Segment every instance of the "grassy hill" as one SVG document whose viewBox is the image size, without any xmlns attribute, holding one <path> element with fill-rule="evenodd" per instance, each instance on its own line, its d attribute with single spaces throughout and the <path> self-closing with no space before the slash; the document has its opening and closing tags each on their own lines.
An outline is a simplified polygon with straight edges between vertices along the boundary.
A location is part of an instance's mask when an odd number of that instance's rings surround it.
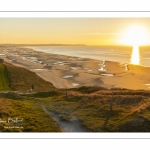
<svg viewBox="0 0 150 150">
<path fill-rule="evenodd" d="M 36 73 L 30 71 L 24 68 L 14 66 L 10 64 L 6 63 L 4 65 L 7 70 L 7 75 L 11 85 L 12 90 L 16 91 L 25 92 L 29 92 L 31 86 L 33 83 L 35 87 L 34 90 L 35 92 L 44 91 L 48 91 L 54 89 L 53 83 L 52 85 L 51 83 L 44 80 L 38 76 L 37 77 Z"/>
<path fill-rule="evenodd" d="M 10 83 L 10 79 L 9 79 L 7 70 L 5 66 L 5 64 L 4 66 L 1 62 L 0 65 L 0 91 L 7 91 L 12 89 L 9 87 Z"/>
<path fill-rule="evenodd" d="M 47 114 L 42 108 L 43 106 L 48 110 L 57 114 L 62 122 L 69 122 L 75 118 L 81 121 L 82 125 L 88 129 L 93 132 L 150 132 L 150 91 L 133 90 L 129 90 L 125 89 L 124 90 L 118 89 L 113 89 L 113 108 L 110 112 L 110 104 L 112 97 L 112 92 L 109 90 L 100 88 L 100 89 L 94 87 L 94 91 L 91 87 L 86 87 L 86 89 L 93 92 L 87 93 L 83 93 L 83 90 L 77 89 L 72 89 L 68 90 L 67 95 L 65 90 L 58 90 L 46 92 L 39 92 L 31 94 L 20 94 L 9 92 L 11 93 L 0 93 L 0 117 L 5 119 L 10 116 L 14 118 L 17 117 L 24 118 L 23 129 L 5 129 L 1 127 L 5 126 L 1 124 L 0 131 L 5 132 L 9 131 L 20 132 L 62 132 L 56 121 Z"/>
<path fill-rule="evenodd" d="M 5 92 L 0 93 L 0 118 L 5 121 L 9 118 L 22 118 L 24 119 L 24 123 L 19 125 L 24 127 L 25 125 L 25 128 L 13 128 L 15 124 L 1 123 L 0 124 L 0 131 L 5 132 L 20 132 L 24 131 L 25 132 L 55 132 L 61 131 L 60 128 L 52 118 L 42 110 L 42 107 L 34 104 L 31 100 L 35 98 L 26 97 L 22 97 L 18 94 L 17 94 L 12 91 L 17 91 L 24 92 L 29 91 L 31 84 L 34 84 L 35 87 L 34 92 L 49 91 L 53 91 L 54 87 L 52 84 L 44 80 L 38 76 L 34 73 L 26 69 L 19 67 L 17 67 L 7 63 L 3 63 L 5 64 L 0 63 L 0 91 L 9 91 L 9 93 L 5 93 Z M 6 126 L 8 127 L 10 128 L 6 128 Z"/>
<path fill-rule="evenodd" d="M 0 102 L 0 117 L 2 121 L 7 121 L 5 122 L 1 122 L 0 125 L 0 132 L 61 132 L 61 130 L 59 126 L 57 124 L 49 115 L 45 113 L 40 105 L 35 105 L 32 100 L 33 99 L 25 97 L 27 98 L 20 97 L 16 94 L 18 96 L 14 97 L 15 94 L 16 93 L 12 93 L 14 94 L 11 98 L 9 94 L 9 98 L 3 98 L 7 95 L 3 96 L 0 94 L 1 95 Z M 7 122 L 8 120 L 9 118 L 15 120 L 18 118 L 19 120 L 23 120 L 22 122 L 18 123 L 9 123 Z"/>
<path fill-rule="evenodd" d="M 86 91 L 93 91 L 89 93 L 83 91 L 84 88 L 71 90 L 68 91 L 68 96 L 66 97 L 64 92 L 58 96 L 54 97 L 50 96 L 46 98 L 41 98 L 37 100 L 44 104 L 45 104 L 50 111 L 55 112 L 62 115 L 61 119 L 62 118 L 65 120 L 70 120 L 75 117 L 79 119 L 85 127 L 87 127 L 90 131 L 97 132 L 150 132 L 150 91 L 135 90 L 131 90 L 125 89 L 124 90 L 118 89 L 113 89 L 113 97 L 112 96 L 112 91 L 107 89 L 100 88 L 90 87 L 86 87 Z M 110 106 L 112 98 L 113 98 L 113 108 L 110 112 Z"/>
<path fill-rule="evenodd" d="M 83 126 L 93 132 L 150 132 L 150 91 L 142 90 L 116 89 L 109 90 L 101 87 L 82 87 L 75 89 L 69 89 L 66 94 L 66 90 L 58 89 L 53 90 L 54 86 L 50 83 L 44 80 L 39 77 L 34 73 L 23 68 L 13 66 L 9 64 L 0 64 L 1 90 L 10 90 L 10 93 L 0 93 L 0 116 L 1 120 L 6 120 L 10 117 L 15 118 L 23 118 L 24 122 L 20 124 L 23 128 L 3 128 L 6 127 L 13 127 L 15 124 L 1 123 L 0 126 L 0 131 L 3 132 L 61 132 L 61 128 L 53 118 L 43 110 L 43 106 L 49 111 L 58 114 L 62 122 L 71 121 L 75 119 L 80 120 Z M 15 90 L 20 91 L 25 91 L 30 88 L 31 84 L 34 84 L 36 93 L 26 94 L 18 94 L 11 91 Z M 11 84 L 11 90 L 7 85 Z M 112 110 L 109 109 L 112 103 Z"/>
</svg>

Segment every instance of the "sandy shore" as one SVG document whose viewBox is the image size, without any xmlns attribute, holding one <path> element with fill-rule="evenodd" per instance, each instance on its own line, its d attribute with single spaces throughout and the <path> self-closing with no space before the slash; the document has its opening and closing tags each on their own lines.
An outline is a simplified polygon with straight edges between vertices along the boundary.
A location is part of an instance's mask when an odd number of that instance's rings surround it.
<svg viewBox="0 0 150 150">
<path fill-rule="evenodd" d="M 47 81 L 52 82 L 55 87 L 60 88 L 72 88 L 82 86 L 101 86 L 109 88 L 114 87 L 133 89 L 143 89 L 150 90 L 150 78 L 148 73 L 150 72 L 150 67 L 144 67 L 135 65 L 127 64 L 121 64 L 117 62 L 105 61 L 101 61 L 92 59 L 67 56 L 62 55 L 50 54 L 45 53 L 32 50 L 28 48 L 7 46 L 0 46 L 0 58 L 4 59 L 4 61 L 12 64 L 18 66 L 26 68 L 34 72 L 42 78 Z"/>
</svg>

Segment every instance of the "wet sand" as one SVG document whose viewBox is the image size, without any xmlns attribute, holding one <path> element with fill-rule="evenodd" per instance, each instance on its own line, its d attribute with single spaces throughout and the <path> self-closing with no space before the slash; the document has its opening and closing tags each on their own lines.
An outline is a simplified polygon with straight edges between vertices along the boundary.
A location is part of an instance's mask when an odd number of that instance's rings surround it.
<svg viewBox="0 0 150 150">
<path fill-rule="evenodd" d="M 0 46 L 0 58 L 4 59 L 4 61 L 13 65 L 23 67 L 32 71 L 45 80 L 51 82 L 57 88 L 71 88 L 83 86 L 100 86 L 108 88 L 114 87 L 119 88 L 137 89 L 141 89 L 150 90 L 150 76 L 149 78 L 150 67 L 146 67 L 123 63 L 125 64 L 121 64 L 117 62 L 106 61 L 102 61 L 91 59 L 68 56 L 52 54 L 49 54 L 22 47 L 4 46 Z"/>
</svg>

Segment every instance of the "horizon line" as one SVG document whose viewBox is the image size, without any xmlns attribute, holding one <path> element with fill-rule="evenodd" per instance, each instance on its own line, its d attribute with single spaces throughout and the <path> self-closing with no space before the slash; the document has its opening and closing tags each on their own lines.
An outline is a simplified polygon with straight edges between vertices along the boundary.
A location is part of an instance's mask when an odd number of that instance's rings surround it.
<svg viewBox="0 0 150 150">
<path fill-rule="evenodd" d="M 94 45 L 80 44 L 22 44 L 8 43 L 0 43 L 0 45 L 29 45 L 33 46 L 31 45 L 38 46 L 46 45 L 53 46 L 128 46 L 126 47 L 130 46 L 132 47 L 135 45 L 131 45 L 117 44 L 106 44 Z M 139 45 L 139 47 L 142 46 L 150 46 L 150 44 L 148 45 L 149 44 L 145 45 Z"/>
</svg>

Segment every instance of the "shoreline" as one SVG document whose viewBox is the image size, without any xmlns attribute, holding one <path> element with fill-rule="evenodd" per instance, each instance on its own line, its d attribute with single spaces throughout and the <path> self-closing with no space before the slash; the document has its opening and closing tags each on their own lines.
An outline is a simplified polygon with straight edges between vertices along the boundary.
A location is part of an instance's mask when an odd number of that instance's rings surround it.
<svg viewBox="0 0 150 150">
<path fill-rule="evenodd" d="M 4 59 L 5 62 L 10 63 L 17 66 L 23 67 L 29 70 L 35 72 L 39 76 L 45 80 L 50 82 L 57 88 L 74 88 L 82 86 L 101 86 L 107 88 L 113 88 L 111 87 L 120 88 L 135 89 L 139 89 L 150 90 L 150 81 L 149 77 L 147 73 L 150 71 L 150 67 L 148 67 L 126 63 L 121 63 L 112 61 L 98 60 L 89 58 L 85 58 L 62 55 L 57 54 L 53 54 L 37 51 L 29 48 L 21 47 L 3 46 L 5 47 L 0 47 L 0 54 L 1 52 L 0 58 Z M 127 68 L 128 65 L 129 71 Z"/>
<path fill-rule="evenodd" d="M 81 57 L 68 55 L 58 54 L 46 52 L 43 51 L 44 52 L 43 53 L 55 55 L 59 55 L 71 57 L 74 57 L 86 59 L 91 59 L 99 61 L 102 61 L 102 59 L 98 59 L 86 57 L 79 56 Z M 127 62 L 122 62 L 110 60 L 105 59 L 105 61 L 116 62 L 116 63 L 125 64 L 129 64 L 139 66 L 146 67 L 150 67 L 150 66 L 146 65 L 138 64 L 134 64 Z M 31 47 L 36 47 L 36 45 L 34 46 L 23 46 L 23 47 L 28 49 L 28 48 L 38 52 L 43 52 L 39 50 L 32 49 L 34 48 Z M 102 45 L 96 45 L 98 46 L 94 45 L 90 46 L 92 45 L 87 45 L 85 46 L 98 47 Z M 104 47 L 108 47 L 109 46 L 103 45 Z M 39 46 L 38 47 L 42 46 L 40 47 L 44 47 L 41 45 Z M 128 47 L 133 47 L 131 46 L 125 46 Z M 52 47 L 56 45 L 51 45 Z M 73 45 L 68 45 L 71 46 Z M 60 46 L 59 44 L 58 46 Z M 113 44 L 112 46 L 114 46 Z"/>
</svg>

